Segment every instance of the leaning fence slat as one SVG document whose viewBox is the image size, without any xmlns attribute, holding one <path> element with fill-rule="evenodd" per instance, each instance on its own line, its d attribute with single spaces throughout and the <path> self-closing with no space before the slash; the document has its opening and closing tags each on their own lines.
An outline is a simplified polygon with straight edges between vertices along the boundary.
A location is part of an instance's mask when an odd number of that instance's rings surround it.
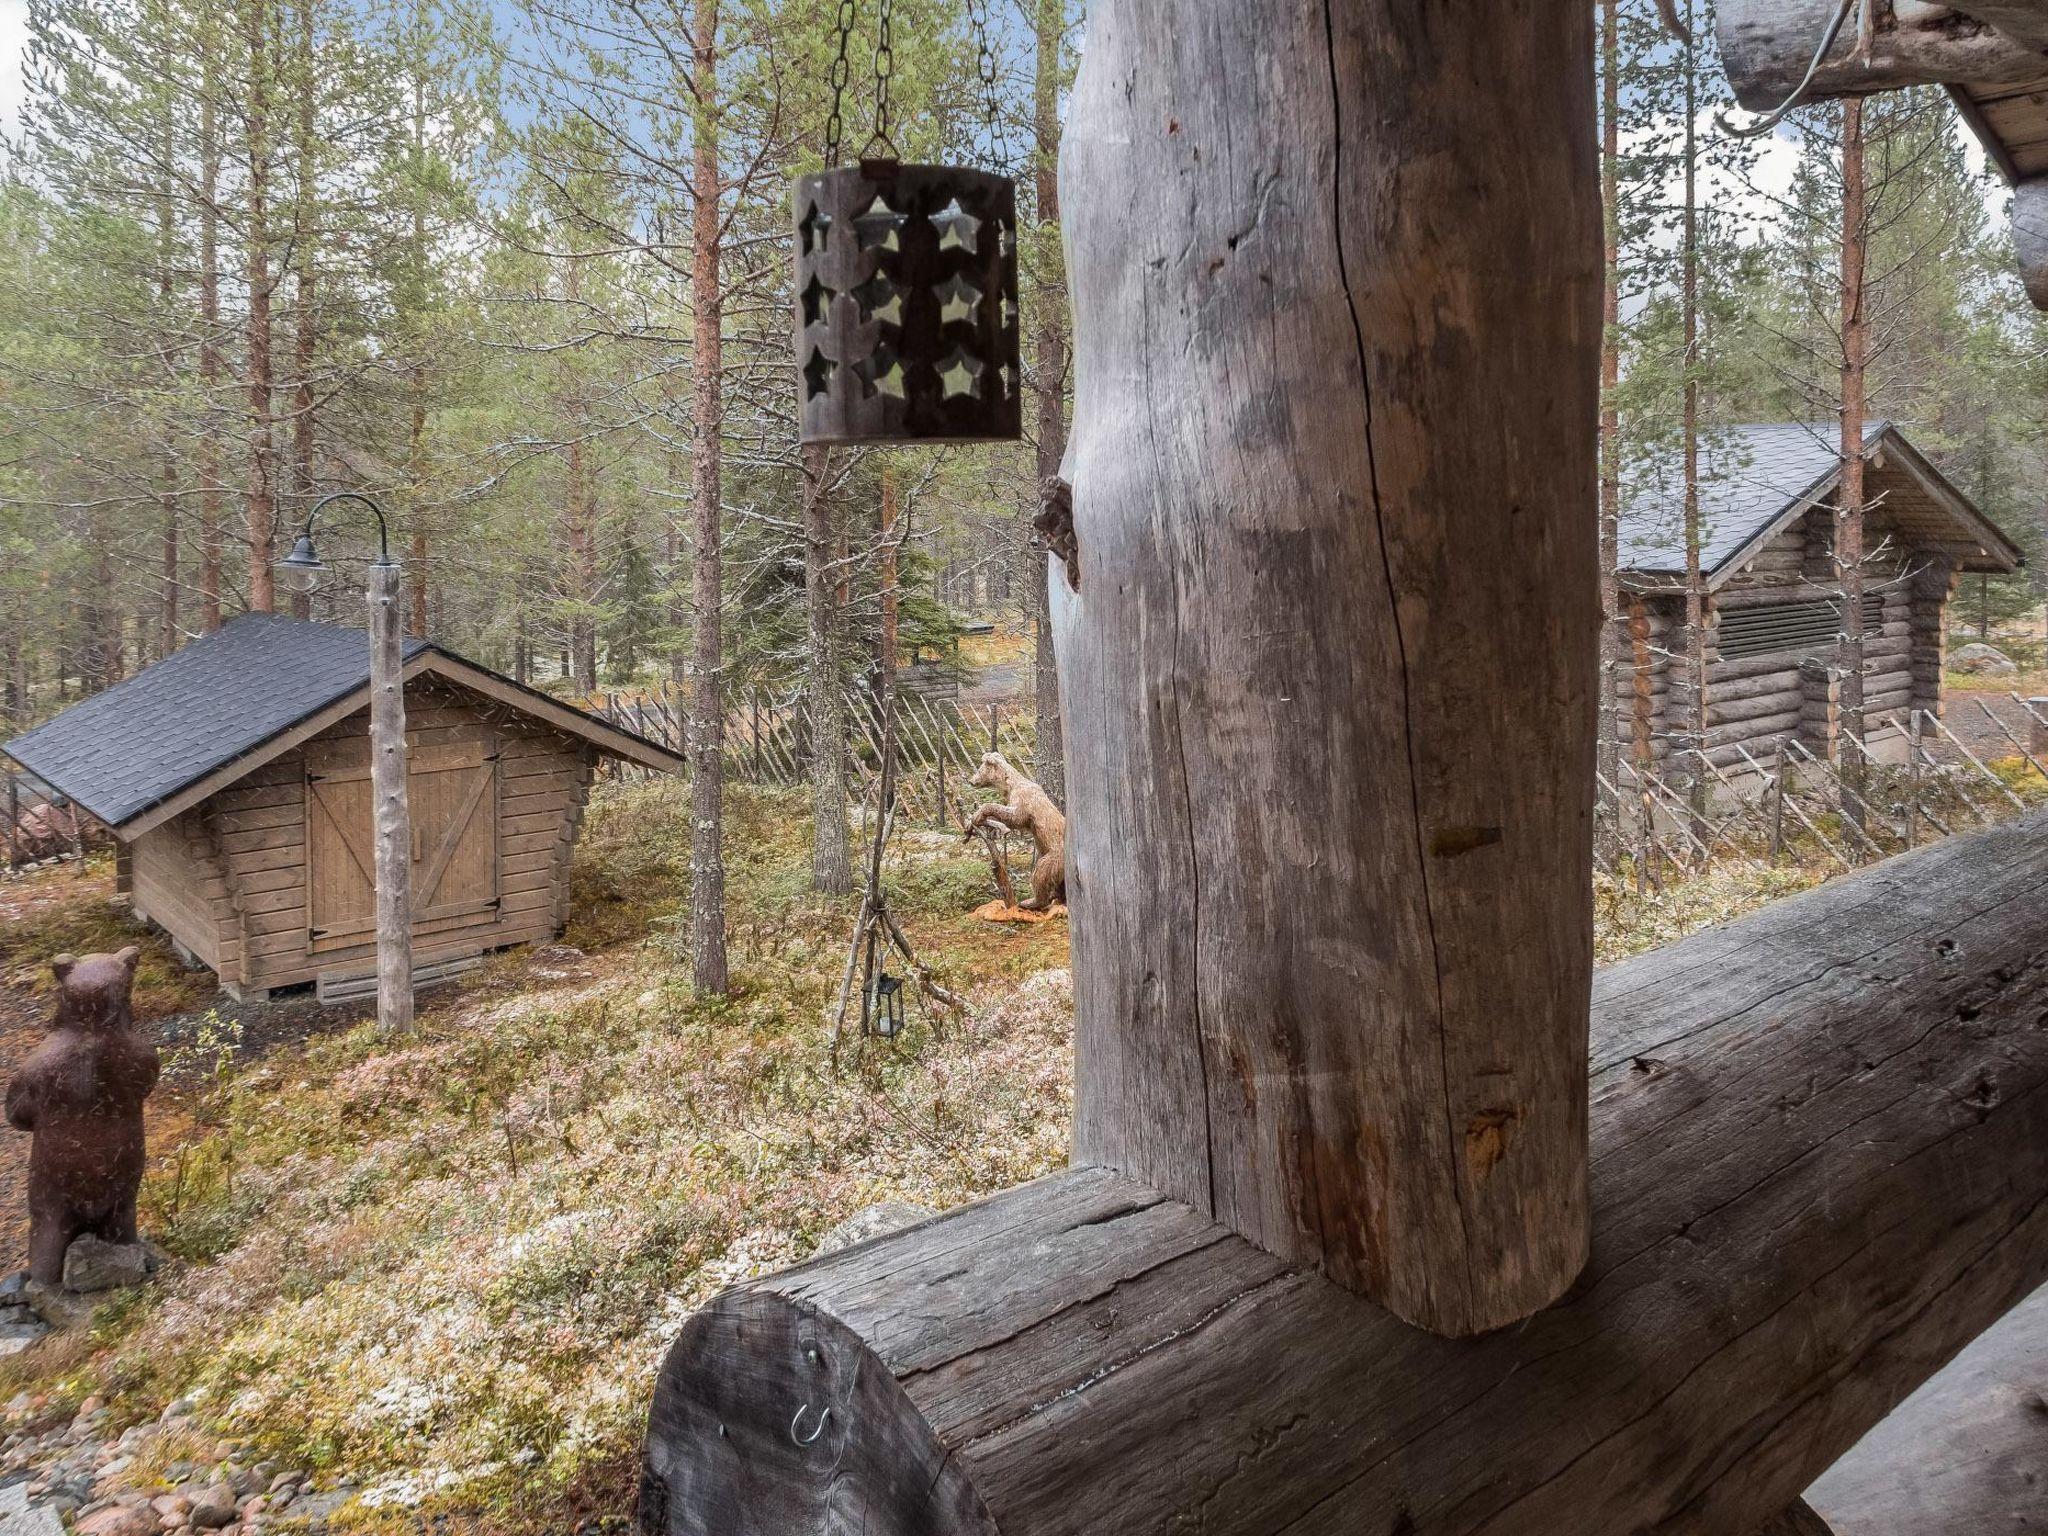
<svg viewBox="0 0 2048 1536">
<path fill-rule="evenodd" d="M 1943 736 L 1988 780 L 1998 788 L 2017 810 L 2024 811 L 2026 807 L 2025 802 L 1999 777 L 1990 770 L 1946 724 L 1938 714 L 1930 712 L 1929 716 L 1938 732 Z"/>
<path fill-rule="evenodd" d="M 2021 757 L 2037 775 L 2048 781 L 2048 772 L 2034 756 L 2029 748 L 1983 700 L 1979 699 L 1976 704 L 1991 723 L 2014 747 Z"/>
<path fill-rule="evenodd" d="M 1846 870 L 1855 870 L 1856 863 L 1814 823 L 1799 806 L 1795 798 L 1784 794 L 1781 788 L 1781 798 L 1785 807 L 1832 857 Z M 1762 773 L 1766 772 L 1744 745 L 1738 744 L 1737 751 L 1755 772 Z"/>
<path fill-rule="evenodd" d="M 1883 819 L 1882 814 L 1863 796 L 1850 788 L 1846 778 L 1830 763 L 1818 757 L 1803 743 L 1794 740 L 1789 744 L 1807 764 L 1819 770 L 1846 799 L 1853 800 L 1868 815 Z M 1881 860 L 1887 856 L 1883 848 L 1851 817 L 1845 814 L 1841 819 L 1841 825 L 1876 859 Z"/>
</svg>

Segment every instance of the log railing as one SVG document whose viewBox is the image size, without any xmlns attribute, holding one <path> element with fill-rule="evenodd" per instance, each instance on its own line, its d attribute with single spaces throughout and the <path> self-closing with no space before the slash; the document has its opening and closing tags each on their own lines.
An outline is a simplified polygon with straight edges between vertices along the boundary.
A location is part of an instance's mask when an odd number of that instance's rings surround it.
<svg viewBox="0 0 2048 1536">
<path fill-rule="evenodd" d="M 1694 1532 L 1723 1536 L 1760 1530 L 1903 1397 L 2048 1276 L 2048 812 L 1904 857 L 1598 975 L 1593 1020 L 1593 1261 L 1565 1301 L 1518 1327 L 1465 1343 L 1432 1337 L 1120 1176 L 1082 1168 L 722 1297 L 689 1323 L 662 1371 L 650 1429 L 643 1529 L 748 1536 L 839 1530 L 1039 1536 L 1199 1531 L 1208 1536 Z"/>
</svg>

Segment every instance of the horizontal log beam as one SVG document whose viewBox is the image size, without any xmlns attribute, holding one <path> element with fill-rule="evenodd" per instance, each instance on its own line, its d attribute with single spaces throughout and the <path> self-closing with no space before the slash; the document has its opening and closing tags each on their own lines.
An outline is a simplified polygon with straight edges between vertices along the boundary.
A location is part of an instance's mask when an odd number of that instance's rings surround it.
<svg viewBox="0 0 2048 1536">
<path fill-rule="evenodd" d="M 1867 94 L 1906 86 L 1937 84 L 1984 86 L 2025 84 L 2048 76 L 2048 56 L 1984 20 L 1932 5 L 1895 6 L 1877 28 L 1868 54 L 1859 51 L 1856 26 L 1846 26 L 1816 72 L 1806 99 Z M 1799 85 L 1837 9 L 1837 0 L 1723 0 L 1716 15 L 1723 61 L 1739 103 L 1753 111 L 1770 111 L 1784 102 Z"/>
<path fill-rule="evenodd" d="M 642 1529 L 761 1536 L 864 1530 L 872 1536 L 1071 1536 L 1199 1530 L 1209 1536 L 1712 1533 L 1762 1530 L 1897 1403 L 2048 1276 L 2048 814 L 2040 814 L 1900 859 L 1599 974 L 1592 1023 L 1594 1255 L 1563 1302 L 1519 1327 L 1465 1342 L 1434 1338 L 1118 1175 L 1083 1168 L 719 1298 L 689 1322 L 661 1372 L 650 1426 Z"/>
<path fill-rule="evenodd" d="M 2006 1536 L 2048 1530 L 2048 1406 L 2048 1290 L 2042 1290 L 2016 1309 L 1911 1397 L 1816 1483 L 1809 1496 L 1847 1536 L 1863 1531 L 1889 1536 Z"/>
</svg>

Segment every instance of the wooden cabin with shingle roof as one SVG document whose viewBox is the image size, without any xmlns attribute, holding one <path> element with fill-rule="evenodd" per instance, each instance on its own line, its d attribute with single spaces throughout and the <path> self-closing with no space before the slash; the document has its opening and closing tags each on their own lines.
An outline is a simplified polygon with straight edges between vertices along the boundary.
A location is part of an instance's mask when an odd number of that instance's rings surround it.
<svg viewBox="0 0 2048 1536">
<path fill-rule="evenodd" d="M 251 613 L 0 748 L 106 825 L 121 845 L 121 887 L 136 909 L 240 996 L 314 982 L 325 996 L 346 996 L 375 974 L 375 919 L 368 736 L 369 650 L 361 631 Z M 415 964 L 426 978 L 496 949 L 553 938 L 566 920 L 569 863 L 596 762 L 607 755 L 661 771 L 683 772 L 681 756 L 419 639 L 405 645 Z"/>
<path fill-rule="evenodd" d="M 1750 424 L 1707 432 L 1701 446 L 1701 556 L 1707 592 L 1707 751 L 1718 768 L 1743 769 L 1745 753 L 1762 763 L 1793 738 L 1823 758 L 1839 753 L 1839 671 L 1833 665 L 1842 628 L 1841 589 L 1834 558 L 1834 496 L 1841 472 L 1835 425 Z M 1871 750 L 1902 761 L 1907 712 L 1943 710 L 1946 610 L 1962 574 L 2014 572 L 2022 563 L 2021 551 L 1891 424 L 1877 420 L 1866 433 L 1865 700 Z M 1685 585 L 1684 492 L 1677 455 L 1654 458 L 1641 478 L 1624 488 L 1618 554 L 1628 630 L 1614 684 L 1621 740 L 1655 763 L 1669 759 L 1683 737 Z"/>
</svg>

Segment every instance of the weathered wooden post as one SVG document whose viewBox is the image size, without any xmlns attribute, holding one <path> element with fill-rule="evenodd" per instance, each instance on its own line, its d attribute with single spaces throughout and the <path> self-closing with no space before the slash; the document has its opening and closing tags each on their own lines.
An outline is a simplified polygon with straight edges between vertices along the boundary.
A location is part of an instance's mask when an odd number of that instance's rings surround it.
<svg viewBox="0 0 2048 1536">
<path fill-rule="evenodd" d="M 2029 718 L 2028 749 L 2033 756 L 2048 759 L 2048 697 L 2033 697 L 2026 702 L 2026 710 Z"/>
<path fill-rule="evenodd" d="M 387 558 L 371 565 L 368 594 L 371 661 L 371 739 L 377 912 L 378 1023 L 381 1030 L 391 1033 L 411 1025 L 415 1011 L 412 977 L 411 842 L 403 668 L 402 574 L 397 563 Z"/>
<path fill-rule="evenodd" d="M 1587 1256 L 1585 1048 L 1591 966 L 1590 843 L 1596 721 L 1596 429 L 1601 247 L 1593 134 L 1591 8 L 1546 3 L 1314 6 L 1121 0 L 1093 16 L 1061 173 L 1077 340 L 1073 467 L 1082 593 L 1054 573 L 1069 766 L 1078 1061 L 1076 1161 L 1116 1167 L 1433 1331 L 1468 1335 L 1526 1318 L 1569 1285 Z"/>
</svg>

